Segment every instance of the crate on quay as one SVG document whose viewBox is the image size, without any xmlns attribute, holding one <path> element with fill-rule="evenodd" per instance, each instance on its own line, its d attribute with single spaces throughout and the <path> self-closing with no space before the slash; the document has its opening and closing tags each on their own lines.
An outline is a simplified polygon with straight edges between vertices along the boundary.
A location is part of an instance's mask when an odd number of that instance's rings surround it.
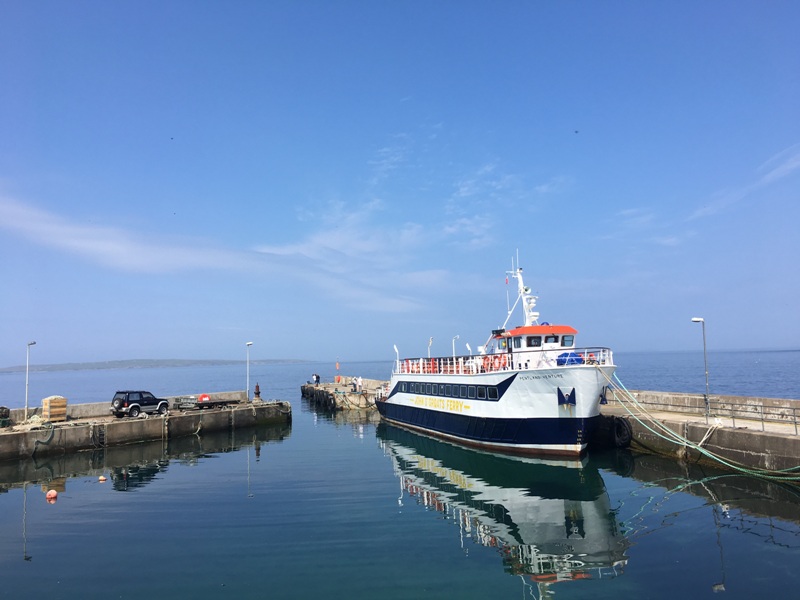
<svg viewBox="0 0 800 600">
<path fill-rule="evenodd" d="M 50 396 L 42 400 L 42 419 L 46 422 L 59 422 L 67 420 L 67 399 L 62 396 Z"/>
</svg>

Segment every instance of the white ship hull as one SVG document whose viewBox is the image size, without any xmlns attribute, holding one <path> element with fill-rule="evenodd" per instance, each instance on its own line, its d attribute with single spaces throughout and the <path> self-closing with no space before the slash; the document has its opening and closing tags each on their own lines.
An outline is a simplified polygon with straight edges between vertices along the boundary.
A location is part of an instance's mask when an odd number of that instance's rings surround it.
<svg viewBox="0 0 800 600">
<path fill-rule="evenodd" d="M 599 414 L 599 405 L 606 386 L 614 370 L 614 366 L 577 365 L 534 370 L 504 371 L 472 374 L 451 374 L 393 373 L 388 397 L 377 404 L 380 413 L 388 421 L 472 446 L 520 454 L 581 455 L 586 449 L 589 436 Z"/>
</svg>

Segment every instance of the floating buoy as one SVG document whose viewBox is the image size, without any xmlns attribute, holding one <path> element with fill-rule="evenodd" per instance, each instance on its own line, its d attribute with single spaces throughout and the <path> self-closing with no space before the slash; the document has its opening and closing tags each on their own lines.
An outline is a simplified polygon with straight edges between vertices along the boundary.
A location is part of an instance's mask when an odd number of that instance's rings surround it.
<svg viewBox="0 0 800 600">
<path fill-rule="evenodd" d="M 99 482 L 104 482 L 108 479 L 103 475 L 100 475 L 98 479 Z"/>
<path fill-rule="evenodd" d="M 50 489 L 46 494 L 46 496 L 47 502 L 52 504 L 56 502 L 58 496 L 58 492 L 56 490 Z"/>
</svg>

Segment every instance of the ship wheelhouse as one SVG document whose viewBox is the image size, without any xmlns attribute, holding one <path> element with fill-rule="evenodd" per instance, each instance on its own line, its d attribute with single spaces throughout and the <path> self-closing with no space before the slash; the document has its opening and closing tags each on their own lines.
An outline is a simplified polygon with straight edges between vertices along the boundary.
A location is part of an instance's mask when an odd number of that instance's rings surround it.
<svg viewBox="0 0 800 600">
<path fill-rule="evenodd" d="M 528 325 L 517 327 L 508 331 L 500 330 L 493 332 L 496 344 L 496 353 L 508 354 L 507 362 L 517 369 L 540 368 L 546 366 L 583 363 L 589 363 L 591 357 L 584 353 L 576 353 L 575 339 L 578 331 L 570 326 L 545 324 L 538 325 Z M 569 363 L 564 363 L 564 357 L 568 357 Z"/>
</svg>

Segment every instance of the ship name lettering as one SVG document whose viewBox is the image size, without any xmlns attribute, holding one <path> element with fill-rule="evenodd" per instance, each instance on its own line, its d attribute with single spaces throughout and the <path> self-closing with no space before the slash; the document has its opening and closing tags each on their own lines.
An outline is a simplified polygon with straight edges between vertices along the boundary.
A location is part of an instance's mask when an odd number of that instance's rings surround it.
<svg viewBox="0 0 800 600">
<path fill-rule="evenodd" d="M 563 374 L 548 374 L 546 375 L 523 375 L 519 376 L 519 379 L 525 381 L 529 380 L 552 379 L 556 378 L 559 379 L 563 378 Z"/>
</svg>

